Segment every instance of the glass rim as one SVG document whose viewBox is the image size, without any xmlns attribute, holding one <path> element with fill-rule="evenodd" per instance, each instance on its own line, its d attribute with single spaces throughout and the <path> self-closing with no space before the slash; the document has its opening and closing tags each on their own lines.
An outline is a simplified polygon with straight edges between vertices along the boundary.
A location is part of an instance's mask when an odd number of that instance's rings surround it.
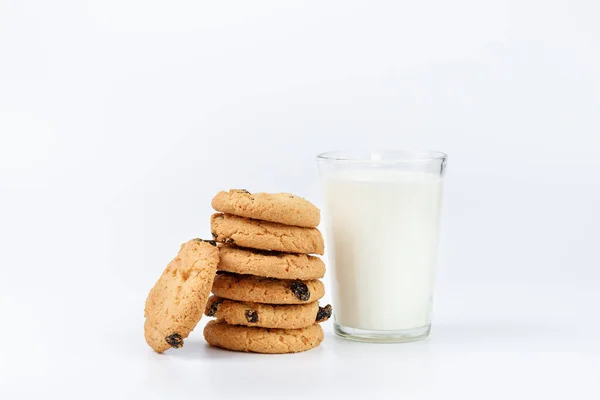
<svg viewBox="0 0 600 400">
<path fill-rule="evenodd" d="M 404 149 L 393 149 L 391 150 L 374 150 L 352 151 L 330 151 L 321 153 L 316 156 L 318 161 L 349 163 L 398 163 L 427 162 L 437 161 L 444 162 L 448 158 L 447 154 L 440 151 L 434 150 Z"/>
</svg>

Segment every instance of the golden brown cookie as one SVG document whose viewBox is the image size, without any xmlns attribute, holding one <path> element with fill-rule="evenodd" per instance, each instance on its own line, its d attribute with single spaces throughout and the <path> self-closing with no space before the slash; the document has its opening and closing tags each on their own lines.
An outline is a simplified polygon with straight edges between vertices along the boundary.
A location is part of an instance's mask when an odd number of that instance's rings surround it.
<svg viewBox="0 0 600 400">
<path fill-rule="evenodd" d="M 324 251 L 324 245 L 323 238 L 319 230 L 315 228 L 307 228 L 292 226 L 235 216 L 234 215 L 217 213 L 211 216 L 211 229 L 213 237 L 217 241 L 244 247 L 267 250 L 273 250 L 285 252 L 310 254 L 314 253 L 322 255 Z"/>
<path fill-rule="evenodd" d="M 144 331 L 146 341 L 156 352 L 161 353 L 170 348 L 178 348 L 183 346 L 183 341 L 194 328 L 202 316 L 213 282 L 219 260 L 218 249 L 214 241 L 203 241 L 198 238 L 184 243 L 181 247 L 177 256 L 170 262 L 157 282 L 150 291 L 145 304 L 144 314 L 145 318 Z"/>
<path fill-rule="evenodd" d="M 214 295 L 231 300 L 271 304 L 303 304 L 316 301 L 324 296 L 324 286 L 322 282 L 318 280 L 301 281 L 299 280 L 283 280 L 246 275 L 242 275 L 227 273 L 218 273 L 215 278 L 212 290 Z"/>
<path fill-rule="evenodd" d="M 310 202 L 301 197 L 288 193 L 251 193 L 244 189 L 232 190 L 219 192 L 212 200 L 212 207 L 217 211 L 243 217 L 267 221 L 296 226 L 313 228 L 318 226 L 320 222 L 320 210 Z"/>
<path fill-rule="evenodd" d="M 252 249 L 246 248 L 241 248 L 234 246 L 225 244 L 220 246 L 220 261 L 218 267 L 219 270 L 235 273 L 283 279 L 299 279 L 303 280 L 318 279 L 323 277 L 325 273 L 325 264 L 319 257 L 302 254 L 287 253 Z"/>
<path fill-rule="evenodd" d="M 233 325 L 215 321 L 211 321 L 205 326 L 204 333 L 205 339 L 210 345 L 236 351 L 273 354 L 292 353 L 304 351 L 317 347 L 322 341 L 324 337 L 323 330 L 319 324 L 314 324 L 306 328 L 294 329 L 274 329 Z"/>
<path fill-rule="evenodd" d="M 294 329 L 308 327 L 316 322 L 319 323 L 323 322 L 330 318 L 332 309 L 330 305 L 321 308 L 317 302 L 298 305 L 276 305 L 246 302 L 241 302 L 220 298 L 215 296 L 211 296 L 208 301 L 205 311 L 205 315 L 212 317 L 216 317 L 218 322 L 224 322 L 233 325 L 242 325 L 269 328 Z"/>
</svg>

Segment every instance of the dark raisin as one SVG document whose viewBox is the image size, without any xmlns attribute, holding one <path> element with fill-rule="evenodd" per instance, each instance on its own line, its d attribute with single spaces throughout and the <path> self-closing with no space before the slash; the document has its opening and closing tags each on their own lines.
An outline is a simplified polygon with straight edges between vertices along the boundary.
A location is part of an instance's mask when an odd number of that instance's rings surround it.
<svg viewBox="0 0 600 400">
<path fill-rule="evenodd" d="M 300 281 L 293 281 L 290 286 L 291 291 L 292 291 L 297 298 L 302 301 L 308 301 L 310 298 L 310 292 L 306 284 Z"/>
<path fill-rule="evenodd" d="M 290 195 L 289 198 L 294 198 L 294 196 L 292 195 Z"/>
<path fill-rule="evenodd" d="M 200 238 L 196 238 L 193 240 L 201 242 L 206 242 L 214 246 L 216 246 L 217 245 L 215 241 L 213 240 L 204 240 Z"/>
<path fill-rule="evenodd" d="M 248 190 L 244 189 L 234 189 L 235 192 L 241 193 L 250 194 L 250 192 Z"/>
<path fill-rule="evenodd" d="M 254 323 L 258 322 L 259 319 L 258 314 L 256 310 L 246 310 L 245 312 L 245 316 L 248 322 L 250 323 Z"/>
<path fill-rule="evenodd" d="M 235 242 L 233 238 L 226 238 L 222 241 L 225 243 L 230 244 L 234 244 Z"/>
<path fill-rule="evenodd" d="M 319 309 L 316 318 L 316 322 L 321 322 L 325 321 L 331 317 L 332 313 L 332 307 L 331 305 L 327 305 L 324 307 L 319 307 Z"/>
<path fill-rule="evenodd" d="M 218 306 L 223 302 L 223 299 L 219 299 L 215 301 L 210 305 L 209 310 L 207 314 L 207 316 L 212 317 L 215 315 L 218 310 Z"/>
<path fill-rule="evenodd" d="M 183 340 L 181 336 L 179 334 L 175 333 L 170 335 L 165 338 L 165 340 L 168 344 L 174 348 L 181 348 L 183 345 Z"/>
<path fill-rule="evenodd" d="M 211 232 L 212 235 L 214 240 L 217 240 L 218 236 L 218 234 L 213 231 L 214 232 Z"/>
</svg>

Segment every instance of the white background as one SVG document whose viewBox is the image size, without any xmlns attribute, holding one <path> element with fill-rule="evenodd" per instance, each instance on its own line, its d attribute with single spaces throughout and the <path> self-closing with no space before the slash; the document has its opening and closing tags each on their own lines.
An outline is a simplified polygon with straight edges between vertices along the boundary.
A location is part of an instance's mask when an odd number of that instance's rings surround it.
<svg viewBox="0 0 600 400">
<path fill-rule="evenodd" d="M 596 1 L 491 0 L 347 1 L 34 1 L 0 0 L 0 398 L 224 398 L 228 397 L 375 398 L 598 398 L 600 394 L 600 262 L 598 258 L 600 211 L 600 8 Z M 326 341 L 316 350 L 296 355 L 272 356 L 232 353 L 209 348 L 202 338 L 203 319 L 181 350 L 157 355 L 145 344 L 142 331 L 144 297 L 182 242 L 197 236 L 209 237 L 210 198 L 219 190 L 235 187 L 258 191 L 291 191 L 320 204 L 315 154 L 332 149 L 414 148 L 441 149 L 449 154 L 433 332 L 427 341 L 402 345 L 376 345 L 347 342 L 335 337 L 328 322 Z"/>
</svg>

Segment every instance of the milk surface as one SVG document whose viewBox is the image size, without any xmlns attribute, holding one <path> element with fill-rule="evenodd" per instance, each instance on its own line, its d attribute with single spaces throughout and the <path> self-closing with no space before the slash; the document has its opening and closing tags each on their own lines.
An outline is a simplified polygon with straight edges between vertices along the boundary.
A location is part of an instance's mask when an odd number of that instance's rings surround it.
<svg viewBox="0 0 600 400">
<path fill-rule="evenodd" d="M 417 328 L 429 325 L 430 319 L 438 238 L 442 180 L 437 174 L 404 172 L 389 170 L 366 169 L 336 172 L 325 178 L 327 247 L 334 278 L 334 311 L 337 324 L 352 328 L 375 330 L 400 330 Z"/>
</svg>

